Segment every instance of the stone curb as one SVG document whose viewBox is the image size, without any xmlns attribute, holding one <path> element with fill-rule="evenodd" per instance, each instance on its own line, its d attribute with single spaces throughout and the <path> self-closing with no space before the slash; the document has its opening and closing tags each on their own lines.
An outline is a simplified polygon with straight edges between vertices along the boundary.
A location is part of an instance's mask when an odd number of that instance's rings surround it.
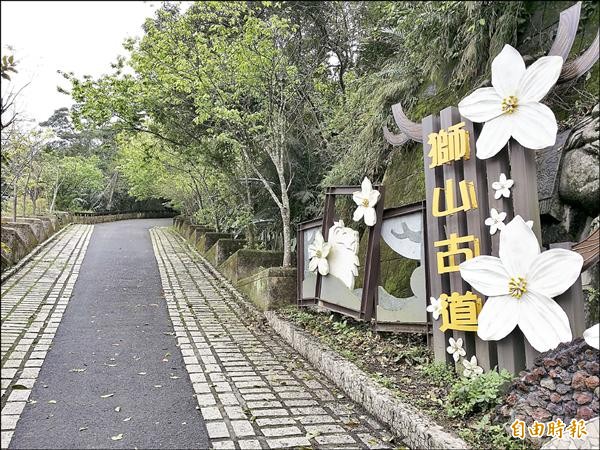
<svg viewBox="0 0 600 450">
<path fill-rule="evenodd" d="M 64 233 L 72 224 L 67 224 L 58 231 L 41 243 L 36 246 L 30 253 L 25 256 L 14 265 L 3 273 L 0 279 L 0 284 L 4 283 L 15 274 L 27 263 L 34 257 L 44 248 L 54 240 Z"/>
<path fill-rule="evenodd" d="M 274 311 L 260 312 L 235 289 L 231 282 L 196 251 L 194 251 L 223 285 L 249 313 L 261 322 L 265 321 L 280 336 L 353 400 L 363 406 L 366 410 L 388 426 L 401 440 L 412 448 L 421 449 L 467 449 L 471 448 L 465 441 L 451 434 L 416 409 L 398 399 L 390 390 L 379 385 L 366 373 L 303 330 L 278 316 Z M 177 233 L 190 250 L 194 250 L 181 235 Z"/>
<path fill-rule="evenodd" d="M 379 385 L 366 373 L 306 332 L 295 325 L 281 318 L 273 311 L 266 311 L 264 314 L 269 325 L 280 335 L 297 351 L 314 365 L 317 369 L 331 380 L 353 400 L 363 406 L 366 410 L 384 423 L 408 445 L 412 448 L 425 449 L 469 449 L 469 445 L 461 439 L 450 434 L 440 426 L 414 408 L 398 399 L 390 390 Z"/>
</svg>

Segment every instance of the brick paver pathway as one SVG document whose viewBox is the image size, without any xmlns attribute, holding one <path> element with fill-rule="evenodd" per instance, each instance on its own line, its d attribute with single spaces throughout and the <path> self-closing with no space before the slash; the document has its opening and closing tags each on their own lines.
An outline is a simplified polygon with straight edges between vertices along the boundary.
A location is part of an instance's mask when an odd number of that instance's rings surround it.
<svg viewBox="0 0 600 450">
<path fill-rule="evenodd" d="M 1 287 L 2 448 L 131 448 L 135 442 L 142 449 L 152 442 L 155 448 L 199 448 L 197 443 L 207 431 L 212 448 L 390 448 L 391 435 L 379 423 L 341 393 L 257 317 L 241 295 L 170 227 L 150 229 L 151 247 L 146 222 L 132 221 L 111 224 L 70 226 Z M 105 400 L 98 390 L 115 395 Z"/>
<path fill-rule="evenodd" d="M 168 309 L 193 387 L 214 448 L 280 448 L 300 446 L 318 448 L 388 448 L 389 433 L 360 407 L 344 397 L 326 379 L 270 329 L 262 326 L 242 306 L 239 294 L 228 287 L 228 282 L 170 228 L 155 228 L 150 230 L 162 280 Z"/>
<path fill-rule="evenodd" d="M 73 225 L 39 253 L 20 271 L 1 286 L 1 300 L 0 304 L 1 316 L 1 448 L 7 448 L 11 440 L 18 420 L 29 398 L 31 390 L 46 356 L 71 295 L 93 229 L 93 225 Z"/>
</svg>

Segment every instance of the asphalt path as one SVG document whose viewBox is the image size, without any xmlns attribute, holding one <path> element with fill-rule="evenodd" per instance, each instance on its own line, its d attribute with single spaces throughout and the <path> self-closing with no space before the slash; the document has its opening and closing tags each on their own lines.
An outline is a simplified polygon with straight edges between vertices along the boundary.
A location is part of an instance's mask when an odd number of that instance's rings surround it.
<svg viewBox="0 0 600 450">
<path fill-rule="evenodd" d="M 30 449 L 97 448 L 180 449 L 209 447 L 208 437 L 180 351 L 177 346 L 162 291 L 160 276 L 154 255 L 148 229 L 154 226 L 169 226 L 171 219 L 121 221 L 96 225 L 69 303 L 30 397 L 34 401 L 22 413 L 9 448 Z"/>
</svg>

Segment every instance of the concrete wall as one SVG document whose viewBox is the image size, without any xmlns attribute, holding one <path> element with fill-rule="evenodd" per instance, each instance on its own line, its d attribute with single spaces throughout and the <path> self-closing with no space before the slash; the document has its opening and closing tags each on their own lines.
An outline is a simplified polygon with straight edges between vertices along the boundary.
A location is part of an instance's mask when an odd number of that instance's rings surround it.
<svg viewBox="0 0 600 450">
<path fill-rule="evenodd" d="M 53 216 L 18 217 L 16 222 L 12 222 L 11 218 L 1 217 L 1 240 L 2 244 L 1 255 L 1 270 L 4 271 L 14 265 L 38 246 L 66 225 L 71 222 L 72 218 L 68 213 L 60 213 Z"/>
<path fill-rule="evenodd" d="M 296 302 L 296 268 L 290 268 L 284 269 L 280 267 L 282 262 L 282 252 L 245 249 L 246 241 L 242 239 L 234 239 L 230 233 L 218 233 L 205 226 L 192 224 L 188 219 L 182 216 L 176 216 L 173 220 L 173 227 L 211 263 L 243 292 L 260 310 L 276 309 Z"/>
<path fill-rule="evenodd" d="M 277 309 L 292 304 L 296 302 L 296 268 L 267 268 L 249 277 L 242 279 L 237 282 L 237 288 L 249 297 L 256 306 L 263 311 Z"/>
<path fill-rule="evenodd" d="M 162 211 L 148 211 L 144 212 L 118 213 L 113 214 L 73 213 L 73 223 L 93 224 L 109 222 L 121 220 L 158 218 L 164 218 L 173 217 L 170 213 Z"/>
</svg>

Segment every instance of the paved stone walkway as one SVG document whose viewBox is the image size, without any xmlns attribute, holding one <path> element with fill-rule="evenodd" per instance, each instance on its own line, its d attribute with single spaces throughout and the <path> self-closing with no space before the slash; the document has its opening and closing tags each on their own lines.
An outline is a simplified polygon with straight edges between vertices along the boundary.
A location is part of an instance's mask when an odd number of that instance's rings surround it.
<svg viewBox="0 0 600 450">
<path fill-rule="evenodd" d="M 213 447 L 217 449 L 306 447 L 321 448 L 391 448 L 386 444 L 391 437 L 380 424 L 360 407 L 344 397 L 326 379 L 270 329 L 257 324 L 241 305 L 236 293 L 224 287 L 228 284 L 198 253 L 190 248 L 175 231 L 165 228 L 153 228 L 151 233 L 169 312 L 184 359 Z"/>
<path fill-rule="evenodd" d="M 2 382 L 1 412 L 2 448 L 289 448 L 390 448 L 391 435 L 363 409 L 346 398 L 277 335 L 250 314 L 241 295 L 170 227 L 147 229 L 169 221 L 136 220 L 92 225 L 72 225 L 1 286 L 1 370 Z"/>
<path fill-rule="evenodd" d="M 39 253 L 20 271 L 1 286 L 1 429 L 1 448 L 7 448 L 11 440 L 18 420 L 30 396 L 33 387 L 69 300 L 93 229 L 92 225 L 76 225 L 71 227 Z"/>
</svg>

